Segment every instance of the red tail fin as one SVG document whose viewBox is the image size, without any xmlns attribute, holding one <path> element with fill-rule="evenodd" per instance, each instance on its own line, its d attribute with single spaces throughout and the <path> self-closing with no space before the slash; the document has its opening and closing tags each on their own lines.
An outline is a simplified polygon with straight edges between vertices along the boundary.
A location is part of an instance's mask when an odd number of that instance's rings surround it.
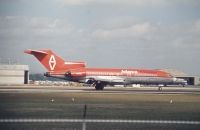
<svg viewBox="0 0 200 130">
<path fill-rule="evenodd" d="M 56 55 L 53 51 L 49 50 L 25 50 L 24 52 L 28 54 L 31 54 L 35 56 L 45 68 L 49 71 L 60 71 L 74 69 L 85 67 L 85 63 L 83 62 L 66 62 L 60 57 Z"/>
<path fill-rule="evenodd" d="M 49 71 L 54 71 L 63 70 L 64 68 L 65 63 L 63 59 L 58 56 L 50 50 L 25 50 L 24 52 L 28 54 L 31 54 L 35 56 L 45 68 Z"/>
</svg>

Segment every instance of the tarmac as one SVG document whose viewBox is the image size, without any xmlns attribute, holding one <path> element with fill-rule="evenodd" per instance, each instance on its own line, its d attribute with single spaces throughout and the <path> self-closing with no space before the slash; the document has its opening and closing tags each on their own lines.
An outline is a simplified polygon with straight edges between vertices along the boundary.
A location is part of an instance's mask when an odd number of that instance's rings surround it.
<svg viewBox="0 0 200 130">
<path fill-rule="evenodd" d="M 6 86 L 0 86 L 0 93 L 7 93 L 5 92 L 14 93 L 70 93 L 74 92 L 79 93 L 98 93 L 117 94 L 195 94 L 199 95 L 200 93 L 200 87 L 194 86 L 184 87 L 176 86 L 166 87 L 162 87 L 162 90 L 158 90 L 158 88 L 157 86 L 153 86 L 149 87 L 150 86 L 140 87 L 105 87 L 104 90 L 100 91 L 95 90 L 95 88 L 91 87 L 79 87 L 61 86 L 38 86 L 28 85 L 16 86 L 8 85 Z"/>
<path fill-rule="evenodd" d="M 115 129 L 119 130 L 128 129 L 139 129 L 143 130 L 156 129 L 169 130 L 167 129 L 176 130 L 200 130 L 200 87 L 194 86 L 181 87 L 177 86 L 163 87 L 162 91 L 159 91 L 157 86 L 131 87 L 105 87 L 103 91 L 98 91 L 93 87 L 51 86 L 21 85 L 0 85 L 0 129 L 21 129 L 34 130 L 32 129 L 52 130 L 57 129 L 61 130 L 72 129 L 84 129 L 90 130 L 97 129 L 101 130 L 110 129 Z M 83 118 L 83 107 L 87 103 L 87 116 Z"/>
</svg>

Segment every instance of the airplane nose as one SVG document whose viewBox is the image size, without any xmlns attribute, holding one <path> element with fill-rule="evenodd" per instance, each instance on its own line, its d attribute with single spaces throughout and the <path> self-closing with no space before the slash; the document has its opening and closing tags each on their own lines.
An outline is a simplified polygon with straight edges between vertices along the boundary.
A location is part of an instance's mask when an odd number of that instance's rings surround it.
<svg viewBox="0 0 200 130">
<path fill-rule="evenodd" d="M 186 86 L 187 82 L 187 81 L 183 79 L 179 78 L 173 78 L 173 81 L 176 83 L 185 84 Z"/>
</svg>

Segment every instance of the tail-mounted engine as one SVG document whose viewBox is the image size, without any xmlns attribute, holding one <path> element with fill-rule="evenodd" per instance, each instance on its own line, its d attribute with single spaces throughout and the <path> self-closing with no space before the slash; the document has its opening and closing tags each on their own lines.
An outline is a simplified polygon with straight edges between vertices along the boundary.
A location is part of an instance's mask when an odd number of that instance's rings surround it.
<svg viewBox="0 0 200 130">
<path fill-rule="evenodd" d="M 71 78 L 72 78 L 72 75 L 70 71 L 66 72 L 64 75 L 66 76 L 64 77 Z"/>
<path fill-rule="evenodd" d="M 43 74 L 45 75 L 43 76 L 50 77 L 50 72 L 47 72 Z"/>
</svg>

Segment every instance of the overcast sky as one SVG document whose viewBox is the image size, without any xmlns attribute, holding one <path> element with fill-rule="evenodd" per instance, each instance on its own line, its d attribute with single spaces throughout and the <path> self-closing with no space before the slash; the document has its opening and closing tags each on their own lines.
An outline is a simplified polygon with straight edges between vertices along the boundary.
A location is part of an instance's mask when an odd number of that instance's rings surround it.
<svg viewBox="0 0 200 130">
<path fill-rule="evenodd" d="M 148 68 L 152 69 L 169 68 L 178 69 L 190 74 L 200 75 L 200 0 L 0 0 L 0 58 L 3 59 L 7 58 L 16 59 L 22 64 L 29 64 L 31 73 L 41 72 L 42 73 L 46 71 L 36 60 L 34 57 L 23 53 L 23 49 L 44 49 L 48 48 L 53 50 L 65 59 L 70 61 L 77 60 L 86 61 L 88 67 L 106 67 L 129 68 Z"/>
</svg>

